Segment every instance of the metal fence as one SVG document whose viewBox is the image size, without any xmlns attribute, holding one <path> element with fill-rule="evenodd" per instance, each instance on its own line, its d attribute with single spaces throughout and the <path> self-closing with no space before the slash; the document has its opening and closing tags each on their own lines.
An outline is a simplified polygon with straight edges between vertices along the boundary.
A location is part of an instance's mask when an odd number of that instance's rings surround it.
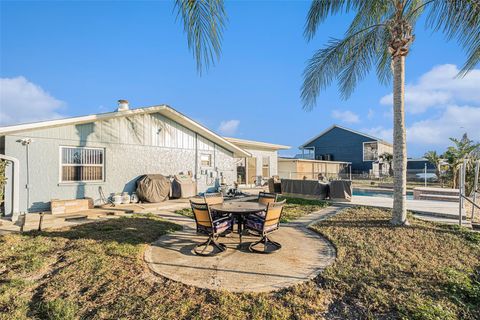
<svg viewBox="0 0 480 320">
<path fill-rule="evenodd" d="M 346 179 L 350 179 L 354 181 L 354 183 L 364 185 L 372 185 L 388 187 L 393 187 L 393 177 L 388 174 L 380 173 L 373 174 L 371 173 L 351 173 L 346 170 L 342 172 L 297 172 L 289 171 L 287 172 L 279 171 L 280 178 L 293 179 L 318 180 L 320 176 L 327 180 Z M 407 183 L 416 186 L 440 186 L 441 184 L 435 174 L 434 170 L 427 170 L 427 171 L 420 169 L 409 169 L 407 172 Z"/>
</svg>

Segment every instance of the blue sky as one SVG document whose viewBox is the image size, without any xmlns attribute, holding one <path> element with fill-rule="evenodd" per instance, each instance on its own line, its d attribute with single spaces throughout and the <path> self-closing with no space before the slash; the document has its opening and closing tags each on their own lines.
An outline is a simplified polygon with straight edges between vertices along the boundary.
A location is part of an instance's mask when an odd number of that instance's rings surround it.
<svg viewBox="0 0 480 320">
<path fill-rule="evenodd" d="M 176 21 L 172 1 L 103 2 L 57 1 L 48 2 L 0 1 L 0 67 L 1 87 L 0 124 L 4 125 L 47 118 L 83 115 L 114 110 L 118 99 L 129 99 L 131 108 L 166 103 L 223 135 L 289 145 L 296 147 L 334 123 L 361 130 L 391 141 L 392 116 L 389 101 L 390 88 L 379 84 L 373 73 L 359 85 L 349 100 L 341 100 L 335 84 L 322 94 L 314 111 L 303 112 L 299 94 L 306 60 L 332 37 L 340 37 L 346 29 L 350 16 L 334 16 L 321 26 L 316 37 L 308 44 L 303 37 L 303 26 L 310 1 L 277 2 L 271 1 L 257 2 L 249 1 L 227 2 L 226 6 L 229 18 L 220 61 L 204 75 L 198 76 L 180 21 Z M 416 29 L 416 40 L 407 61 L 407 122 L 410 156 L 418 156 L 431 149 L 442 151 L 448 144 L 448 137 L 461 135 L 465 131 L 476 140 L 480 140 L 480 72 L 478 68 L 464 79 L 454 79 L 457 67 L 462 65 L 465 55 L 455 42 L 447 42 L 442 35 L 425 31 L 421 22 Z"/>
</svg>

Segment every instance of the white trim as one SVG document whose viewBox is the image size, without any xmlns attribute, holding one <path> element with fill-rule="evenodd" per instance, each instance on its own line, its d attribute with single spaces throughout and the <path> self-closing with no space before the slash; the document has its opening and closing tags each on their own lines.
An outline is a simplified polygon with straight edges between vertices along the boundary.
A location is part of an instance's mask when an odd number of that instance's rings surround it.
<svg viewBox="0 0 480 320">
<path fill-rule="evenodd" d="M 3 159 L 12 162 L 13 166 L 12 171 L 12 182 L 6 181 L 5 187 L 13 183 L 12 187 L 12 191 L 11 199 L 4 199 L 5 202 L 12 201 L 11 206 L 11 211 L 10 213 L 13 220 L 19 212 L 19 197 L 20 191 L 19 193 L 20 171 L 20 162 L 17 158 L 10 156 L 0 154 L 0 159 Z M 7 214 L 7 212 L 4 213 Z M 5 192 L 4 195 L 5 197 Z"/>
<path fill-rule="evenodd" d="M 58 168 L 59 174 L 58 185 L 70 185 L 86 183 L 103 183 L 106 181 L 105 172 L 105 156 L 106 152 L 105 148 L 97 147 L 78 146 L 74 146 L 61 145 L 59 148 L 59 159 Z M 102 164 L 63 164 L 62 157 L 62 150 L 67 148 L 68 149 L 85 149 L 102 150 Z M 76 167 L 74 166 L 82 167 L 86 166 L 91 167 L 102 167 L 102 180 L 83 180 L 63 181 L 62 176 L 63 170 L 62 170 L 64 166 Z"/>
<path fill-rule="evenodd" d="M 363 136 L 371 139 L 375 141 L 381 142 L 390 146 L 392 146 L 393 145 L 388 142 L 378 138 L 361 132 L 334 124 L 316 136 L 312 138 L 299 147 L 300 149 L 305 148 L 307 148 L 305 146 L 309 144 L 325 134 L 335 128 L 343 129 L 344 130 Z"/>
<path fill-rule="evenodd" d="M 289 146 L 269 143 L 257 141 L 241 139 L 236 138 L 224 137 L 224 139 L 240 147 L 253 148 L 257 147 L 258 148 L 276 150 L 286 150 L 292 148 Z"/>
<path fill-rule="evenodd" d="M 185 127 L 186 127 L 225 149 L 232 152 L 236 157 L 251 157 L 250 153 L 237 146 L 205 127 L 189 118 L 167 105 L 155 105 L 157 106 L 145 107 L 115 112 L 96 114 L 84 116 L 53 120 L 24 124 L 2 127 L 0 127 L 0 136 L 38 129 L 63 126 L 67 125 L 87 123 L 115 118 L 142 114 L 159 113 L 176 122 Z"/>
</svg>

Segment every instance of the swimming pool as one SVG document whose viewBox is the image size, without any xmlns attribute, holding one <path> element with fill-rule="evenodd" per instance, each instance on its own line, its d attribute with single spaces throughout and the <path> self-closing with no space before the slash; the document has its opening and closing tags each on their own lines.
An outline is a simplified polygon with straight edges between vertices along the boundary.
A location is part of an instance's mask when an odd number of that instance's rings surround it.
<svg viewBox="0 0 480 320">
<path fill-rule="evenodd" d="M 352 196 L 363 196 L 376 197 L 393 198 L 393 191 L 366 189 L 361 189 L 355 188 L 354 187 Z M 407 192 L 407 200 L 413 200 L 413 192 Z"/>
</svg>

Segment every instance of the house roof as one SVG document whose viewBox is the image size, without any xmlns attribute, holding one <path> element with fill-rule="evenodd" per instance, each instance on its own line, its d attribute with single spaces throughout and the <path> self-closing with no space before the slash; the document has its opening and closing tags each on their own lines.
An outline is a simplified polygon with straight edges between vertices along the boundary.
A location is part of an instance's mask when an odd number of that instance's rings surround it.
<svg viewBox="0 0 480 320">
<path fill-rule="evenodd" d="M 0 127 L 0 136 L 30 131 L 32 130 L 52 127 L 56 127 L 75 124 L 79 124 L 116 118 L 142 114 L 159 113 L 171 119 L 195 132 L 229 151 L 233 152 L 235 156 L 242 157 L 250 157 L 251 154 L 200 124 L 167 105 L 158 105 L 154 106 L 104 113 L 59 119 L 31 123 Z"/>
<path fill-rule="evenodd" d="M 235 138 L 225 137 L 226 140 L 238 146 L 248 148 L 253 148 L 276 150 L 284 150 L 289 149 L 292 147 L 284 145 L 274 144 L 263 142 L 248 140 Z"/>
<path fill-rule="evenodd" d="M 392 146 L 392 144 L 386 141 L 376 137 L 369 135 L 365 133 L 348 128 L 335 124 L 334 124 L 314 137 L 310 139 L 298 148 L 302 149 L 306 147 L 306 145 L 310 144 L 312 142 L 325 134 L 335 128 L 337 128 L 345 130 L 365 137 L 372 139 L 372 140 L 381 142 L 390 146 Z"/>
</svg>

